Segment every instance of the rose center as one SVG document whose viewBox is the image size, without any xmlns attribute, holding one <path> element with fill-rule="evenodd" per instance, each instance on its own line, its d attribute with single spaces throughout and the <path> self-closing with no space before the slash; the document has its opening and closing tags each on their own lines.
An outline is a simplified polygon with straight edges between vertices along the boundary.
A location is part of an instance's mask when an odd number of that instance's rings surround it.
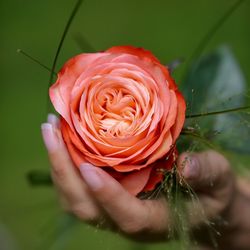
<svg viewBox="0 0 250 250">
<path fill-rule="evenodd" d="M 131 94 L 124 92 L 122 89 L 118 90 L 111 89 L 107 89 L 103 95 L 98 98 L 99 104 L 101 108 L 99 113 L 101 118 L 99 121 L 100 126 L 99 130 L 100 134 L 105 135 L 109 134 L 113 136 L 124 136 L 129 133 L 129 130 L 133 122 L 136 111 L 136 104 L 134 98 Z"/>
</svg>

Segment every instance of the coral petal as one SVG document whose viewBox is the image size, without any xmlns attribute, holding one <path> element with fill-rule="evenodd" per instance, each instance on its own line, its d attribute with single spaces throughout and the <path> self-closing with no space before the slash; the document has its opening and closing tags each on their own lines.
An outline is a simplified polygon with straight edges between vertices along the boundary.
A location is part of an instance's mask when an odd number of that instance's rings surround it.
<svg viewBox="0 0 250 250">
<path fill-rule="evenodd" d="M 130 173 L 120 180 L 121 185 L 133 195 L 136 195 L 142 191 L 144 187 L 147 183 L 149 178 L 152 167 L 148 167 L 139 171 L 135 171 L 131 173 Z"/>
<path fill-rule="evenodd" d="M 119 46 L 111 47 L 110 49 L 106 50 L 106 52 L 113 53 L 125 53 L 134 55 L 139 57 L 143 59 L 149 59 L 156 63 L 160 63 L 160 61 L 149 51 L 142 48 L 139 48 L 127 45 L 128 46 Z"/>
</svg>

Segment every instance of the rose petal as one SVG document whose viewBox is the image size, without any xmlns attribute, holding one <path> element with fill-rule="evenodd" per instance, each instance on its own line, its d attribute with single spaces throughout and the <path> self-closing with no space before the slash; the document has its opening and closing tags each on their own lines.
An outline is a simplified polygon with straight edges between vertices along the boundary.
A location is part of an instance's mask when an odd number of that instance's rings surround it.
<svg viewBox="0 0 250 250">
<path fill-rule="evenodd" d="M 162 181 L 164 177 L 164 171 L 168 171 L 171 170 L 173 165 L 177 158 L 177 150 L 174 148 L 166 158 L 166 159 L 161 160 L 156 162 L 153 167 L 150 175 L 149 180 L 145 187 L 144 186 L 143 192 L 151 191 L 155 189 L 156 185 Z"/>
<path fill-rule="evenodd" d="M 176 91 L 177 102 L 178 104 L 177 117 L 174 125 L 171 130 L 173 138 L 174 143 L 179 136 L 183 127 L 185 121 L 185 117 L 186 105 L 184 98 L 180 92 L 178 91 Z"/>
<path fill-rule="evenodd" d="M 121 54 L 125 53 L 137 56 L 141 58 L 142 59 L 150 60 L 157 63 L 160 63 L 160 61 L 149 51 L 142 48 L 137 48 L 132 46 L 128 46 L 129 45 L 125 46 L 117 46 L 109 48 L 106 52 L 111 53 L 121 53 Z"/>
<path fill-rule="evenodd" d="M 70 117 L 69 103 L 70 103 L 71 92 L 73 88 L 77 78 L 89 67 L 90 67 L 93 62 L 99 58 L 105 55 L 102 53 L 93 53 L 89 54 L 81 54 L 74 57 L 69 60 L 63 67 L 58 74 L 57 82 L 51 86 L 49 90 L 50 99 L 54 107 L 59 114 L 67 121 L 69 125 L 73 128 L 72 123 Z"/>
<path fill-rule="evenodd" d="M 141 192 L 146 184 L 147 184 L 150 174 L 152 168 L 151 167 L 147 167 L 142 170 L 139 171 L 135 171 L 127 175 L 119 181 L 124 188 L 133 195 L 136 195 Z"/>
</svg>

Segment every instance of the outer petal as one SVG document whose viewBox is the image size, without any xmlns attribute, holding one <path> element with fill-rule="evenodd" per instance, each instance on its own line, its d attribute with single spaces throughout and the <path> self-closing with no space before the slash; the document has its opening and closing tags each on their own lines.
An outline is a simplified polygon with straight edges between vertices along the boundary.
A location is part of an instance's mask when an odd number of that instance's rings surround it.
<svg viewBox="0 0 250 250">
<path fill-rule="evenodd" d="M 175 123 L 171 130 L 172 135 L 173 139 L 174 143 L 180 134 L 183 127 L 185 121 L 185 117 L 186 105 L 184 98 L 181 93 L 177 90 L 176 93 L 177 101 L 178 105 L 177 116 Z"/>
<path fill-rule="evenodd" d="M 63 138 L 68 150 L 72 160 L 76 166 L 80 166 L 81 163 L 87 162 L 84 156 L 75 146 L 72 142 L 70 138 L 68 129 L 70 129 L 69 127 L 64 125 L 63 122 L 63 120 L 61 120 L 61 130 Z"/>
<path fill-rule="evenodd" d="M 156 64 L 161 70 L 165 76 L 170 87 L 170 88 L 174 90 L 177 89 L 176 83 L 175 82 L 170 75 L 168 68 L 161 64 L 159 60 L 149 51 L 142 48 L 139 48 L 128 45 L 124 46 L 116 46 L 109 48 L 111 49 L 106 50 L 106 52 L 111 53 L 125 53 L 137 56 L 142 59 L 147 60 L 145 61 L 150 61 Z"/>
<path fill-rule="evenodd" d="M 177 157 L 177 150 L 174 148 L 173 152 L 171 149 L 171 154 L 166 158 L 168 159 L 163 159 L 155 163 L 152 169 L 148 182 L 142 191 L 144 192 L 151 191 L 155 189 L 156 185 L 162 181 L 164 177 L 164 171 L 168 171 L 172 169 L 173 164 L 175 161 Z"/>
<path fill-rule="evenodd" d="M 66 63 L 63 67 L 58 74 L 57 81 L 50 87 L 49 92 L 50 98 L 53 105 L 56 110 L 68 123 L 72 128 L 72 123 L 70 117 L 69 103 L 71 97 L 71 93 L 76 81 L 81 74 L 97 59 L 105 55 L 105 53 L 94 53 L 90 54 L 81 54 L 76 56 L 72 58 L 68 61 Z"/>
<path fill-rule="evenodd" d="M 136 195 L 142 191 L 144 187 L 147 183 L 149 179 L 150 173 L 152 169 L 152 167 L 148 167 L 139 171 L 135 171 L 127 175 L 119 181 L 124 188 L 133 195 Z"/>
<path fill-rule="evenodd" d="M 150 60 L 153 62 L 158 63 L 160 63 L 160 61 L 149 51 L 142 48 L 138 48 L 131 46 L 128 45 L 124 46 L 115 46 L 110 48 L 105 52 L 112 53 L 125 53 L 137 56 L 141 58 L 141 59 Z"/>
</svg>

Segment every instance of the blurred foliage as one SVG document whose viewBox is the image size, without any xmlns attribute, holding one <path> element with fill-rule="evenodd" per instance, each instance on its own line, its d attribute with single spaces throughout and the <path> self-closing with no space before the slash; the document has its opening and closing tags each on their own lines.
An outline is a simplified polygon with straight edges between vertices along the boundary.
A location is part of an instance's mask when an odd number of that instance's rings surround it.
<svg viewBox="0 0 250 250">
<path fill-rule="evenodd" d="M 222 113 L 224 111 L 247 106 L 247 87 L 245 79 L 239 66 L 231 51 L 226 47 L 220 47 L 219 49 L 195 61 L 192 66 L 183 85 L 183 93 L 187 102 L 187 116 L 192 115 L 200 114 L 200 116 L 187 119 L 185 126 L 204 137 L 208 141 L 220 146 L 224 150 L 230 150 L 237 153 L 250 154 L 249 140 L 250 138 L 250 107 L 246 110 L 240 110 L 230 113 Z M 221 111 L 221 114 L 205 116 L 209 113 L 215 111 Z"/>
<path fill-rule="evenodd" d="M 150 245 L 133 243 L 115 234 L 107 232 L 76 222 L 71 223 L 71 219 L 62 217 L 58 207 L 55 192 L 49 188 L 32 188 L 27 184 L 25 176 L 30 169 L 45 170 L 50 170 L 40 133 L 40 125 L 46 118 L 46 107 L 47 85 L 50 76 L 43 68 L 21 56 L 16 54 L 16 50 L 20 48 L 39 60 L 47 66 L 51 67 L 57 46 L 67 20 L 75 1 L 46 0 L 42 1 L 21 0 L 5 1 L 1 0 L 0 5 L 1 33 L 0 48 L 2 57 L 0 71 L 0 111 L 1 117 L 0 130 L 2 142 L 0 148 L 1 155 L 0 162 L 1 167 L 0 182 L 0 219 L 2 227 L 8 232 L 8 239 L 16 242 L 16 249 L 31 250 L 48 243 L 43 249 L 59 249 L 63 245 L 64 249 L 102 249 L 106 250 L 119 249 L 166 249 L 166 243 Z M 184 58 L 184 62 L 173 74 L 178 83 L 188 67 L 185 60 L 190 57 L 195 48 L 206 33 L 235 1 L 231 0 L 212 1 L 200 1 L 196 0 L 184 1 L 178 0 L 174 1 L 166 0 L 153 1 L 131 0 L 124 1 L 118 0 L 85 0 L 81 9 L 75 19 L 63 46 L 58 62 L 57 71 L 67 59 L 80 52 L 98 50 L 103 50 L 114 45 L 129 44 L 143 47 L 152 51 L 162 62 L 167 64 L 177 58 Z M 244 75 L 249 90 L 250 82 L 250 59 L 249 55 L 250 33 L 249 27 L 250 19 L 250 1 L 245 1 L 212 37 L 204 52 L 206 54 L 222 44 L 227 44 L 237 59 L 242 70 L 236 72 Z M 225 101 L 231 96 L 211 93 L 212 98 L 216 98 L 216 102 L 211 102 L 195 110 L 199 112 L 214 108 L 224 107 L 220 101 L 222 96 Z M 212 67 L 209 76 L 212 81 L 218 78 L 217 70 L 223 60 L 219 59 Z M 218 51 L 203 59 L 208 61 L 216 57 L 230 56 L 228 63 L 231 57 L 231 52 L 223 51 Z M 71 228 L 63 232 L 65 242 L 50 242 L 59 239 L 55 235 L 60 234 L 62 228 Z M 199 91 L 195 90 L 193 96 L 194 103 L 203 94 L 197 83 Z M 245 166 L 246 158 L 236 156 L 238 164 Z M 240 138 L 241 129 L 239 128 L 229 133 Z M 168 249 L 178 249 L 178 244 L 168 244 Z M 228 77 L 233 73 L 228 68 L 223 76 Z M 223 93 L 227 94 L 225 85 L 221 85 Z M 249 95 L 249 91 L 244 94 Z M 0 250 L 2 246 L 0 241 Z"/>
</svg>

